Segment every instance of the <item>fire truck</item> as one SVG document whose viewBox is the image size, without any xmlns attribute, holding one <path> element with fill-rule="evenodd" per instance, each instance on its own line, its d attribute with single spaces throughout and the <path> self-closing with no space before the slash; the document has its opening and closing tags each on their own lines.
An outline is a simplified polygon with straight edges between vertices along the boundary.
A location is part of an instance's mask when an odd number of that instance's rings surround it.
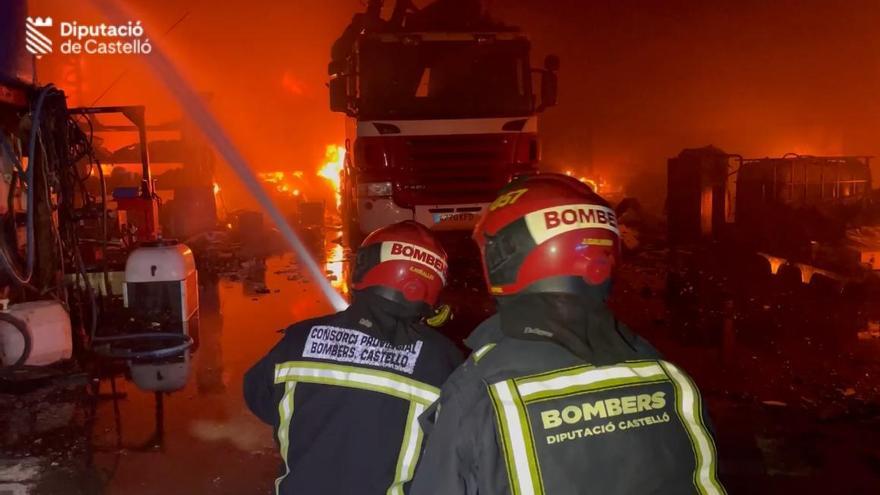
<svg viewBox="0 0 880 495">
<path fill-rule="evenodd" d="M 405 220 L 415 220 L 436 231 L 469 231 L 499 189 L 514 176 L 535 171 L 539 158 L 537 114 L 556 103 L 558 58 L 550 54 L 540 70 L 530 66 L 530 41 L 522 31 L 490 20 L 478 6 L 462 13 L 462 2 L 438 1 L 420 10 L 399 0 L 389 21 L 381 19 L 382 0 L 369 1 L 366 13 L 355 15 L 351 25 L 334 45 L 329 70 L 330 110 L 346 114 L 345 164 L 341 176 L 341 210 L 345 244 L 356 247 L 366 234 L 382 226 Z M 533 92 L 533 79 L 540 82 L 540 101 Z"/>
</svg>

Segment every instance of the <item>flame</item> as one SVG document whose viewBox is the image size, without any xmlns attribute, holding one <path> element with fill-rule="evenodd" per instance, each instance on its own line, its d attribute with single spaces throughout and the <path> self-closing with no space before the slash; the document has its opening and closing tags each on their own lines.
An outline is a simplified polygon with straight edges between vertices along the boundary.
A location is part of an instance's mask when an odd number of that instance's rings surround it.
<svg viewBox="0 0 880 495">
<path fill-rule="evenodd" d="M 598 183 L 596 180 L 591 179 L 584 176 L 576 177 L 580 182 L 585 183 L 589 187 L 595 192 L 597 191 Z M 573 171 L 570 168 L 564 171 L 565 175 L 572 177 L 575 177 Z"/>
<path fill-rule="evenodd" d="M 341 205 L 340 182 L 341 173 L 344 165 L 345 153 L 344 147 L 335 145 L 327 145 L 325 152 L 324 162 L 315 175 L 329 182 L 333 189 L 337 208 Z M 258 173 L 259 178 L 277 192 L 300 198 L 303 193 L 302 187 L 307 184 L 303 170 L 295 170 L 290 172 L 280 171 Z"/>
<path fill-rule="evenodd" d="M 258 174 L 260 179 L 268 183 L 275 184 L 279 183 L 284 180 L 285 176 L 284 172 L 277 171 L 275 172 L 267 172 Z"/>
<path fill-rule="evenodd" d="M 585 176 L 575 176 L 573 171 L 570 169 L 564 170 L 564 174 L 568 176 L 577 178 L 581 182 L 587 185 L 590 189 L 598 194 L 602 193 L 606 188 L 606 183 L 601 177 L 597 179 Z"/>
<path fill-rule="evenodd" d="M 344 165 L 345 153 L 344 146 L 328 145 L 325 152 L 325 162 L 318 172 L 317 175 L 329 181 L 333 187 L 335 193 L 337 209 L 341 205 L 340 182 L 341 173 Z"/>
<path fill-rule="evenodd" d="M 217 195 L 220 191 L 221 189 L 219 184 L 215 182 L 213 184 L 213 191 L 214 195 Z"/>
<path fill-rule="evenodd" d="M 300 188 L 304 175 L 303 171 L 297 170 L 292 172 L 287 172 L 279 171 L 259 173 L 258 175 L 261 180 L 267 184 L 274 186 L 274 190 L 279 193 L 286 194 L 296 197 L 300 196 L 302 192 Z"/>
<path fill-rule="evenodd" d="M 598 188 L 598 184 L 597 181 L 583 177 L 582 176 L 579 180 L 587 185 L 592 191 L 597 193 L 599 192 Z"/>
<path fill-rule="evenodd" d="M 330 276 L 330 285 L 343 294 L 347 294 L 349 289 L 345 280 L 343 268 L 344 258 L 344 251 L 342 246 L 337 243 L 327 255 L 327 260 L 325 264 L 325 270 Z"/>
</svg>

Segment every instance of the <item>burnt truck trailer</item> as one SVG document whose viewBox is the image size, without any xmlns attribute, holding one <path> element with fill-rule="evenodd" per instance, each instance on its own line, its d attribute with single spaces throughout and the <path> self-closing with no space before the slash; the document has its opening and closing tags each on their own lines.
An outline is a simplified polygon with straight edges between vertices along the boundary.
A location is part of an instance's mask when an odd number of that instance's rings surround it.
<svg viewBox="0 0 880 495">
<path fill-rule="evenodd" d="M 876 194 L 873 190 L 869 156 L 820 157 L 790 154 L 777 158 L 749 159 L 726 153 L 715 147 L 685 150 L 668 162 L 668 232 L 671 245 L 679 247 L 711 242 L 743 252 L 756 253 L 765 260 L 770 271 L 775 274 L 782 270 L 798 274 L 803 283 L 810 283 L 816 274 L 843 282 L 880 279 L 880 210 Z"/>
<path fill-rule="evenodd" d="M 382 2 L 371 0 L 364 14 L 358 14 L 333 48 L 329 82 L 331 110 L 346 113 L 346 155 L 341 180 L 341 208 L 344 238 L 349 246 L 356 246 L 365 235 L 380 227 L 404 220 L 415 220 L 437 231 L 469 231 L 498 190 L 515 175 L 535 171 L 539 160 L 536 114 L 555 103 L 557 58 L 548 56 L 543 69 L 533 69 L 530 64 L 530 41 L 520 30 L 491 21 L 477 8 L 461 10 L 463 2 L 438 1 L 418 11 L 406 1 L 399 1 L 389 21 L 379 18 Z M 541 97 L 538 103 L 533 93 L 532 77 L 541 74 Z"/>
</svg>

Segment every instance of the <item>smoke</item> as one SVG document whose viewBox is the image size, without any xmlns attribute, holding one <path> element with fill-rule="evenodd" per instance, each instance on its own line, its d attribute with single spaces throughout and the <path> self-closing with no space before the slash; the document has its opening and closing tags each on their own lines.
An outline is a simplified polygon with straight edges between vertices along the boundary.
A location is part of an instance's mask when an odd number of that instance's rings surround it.
<svg viewBox="0 0 880 495">
<path fill-rule="evenodd" d="M 713 144 L 730 152 L 751 156 L 781 155 L 786 152 L 821 154 L 876 154 L 880 132 L 880 34 L 880 2 L 860 0 L 841 3 L 813 0 L 626 1 L 534 0 L 491 0 L 493 16 L 524 28 L 534 43 L 533 62 L 537 67 L 546 53 L 561 55 L 560 104 L 542 115 L 543 155 L 547 168 L 602 175 L 612 182 L 627 184 L 629 191 L 656 205 L 663 203 L 666 159 L 684 148 Z M 318 169 L 326 146 L 344 140 L 343 117 L 329 111 L 325 84 L 330 45 L 364 3 L 358 0 L 323 0 L 319 2 L 128 0 L 152 35 L 161 37 L 171 56 L 200 92 L 211 94 L 211 109 L 257 171 Z M 39 62 L 43 81 L 59 82 L 77 104 L 89 104 L 124 70 L 127 74 L 101 99 L 100 104 L 145 103 L 154 121 L 180 114 L 168 95 L 138 60 L 123 56 L 82 57 L 78 62 L 54 55 Z M 30 13 L 88 21 L 101 18 L 81 2 L 62 0 L 31 0 Z M 188 11 L 190 15 L 167 35 L 160 35 Z"/>
<path fill-rule="evenodd" d="M 288 224 L 282 213 L 272 202 L 262 188 L 254 172 L 249 166 L 239 150 L 207 108 L 203 100 L 194 90 L 191 83 L 184 78 L 163 51 L 157 46 L 146 59 L 148 66 L 159 82 L 163 84 L 180 107 L 196 124 L 217 151 L 235 173 L 240 181 L 260 204 L 298 257 L 301 264 L 332 306 L 338 310 L 346 309 L 347 303 L 325 278 L 321 270 L 298 236 Z M 118 24 L 126 22 L 126 13 L 131 12 L 120 7 L 111 0 L 94 0 L 94 4 L 101 9 L 110 20 Z"/>
<path fill-rule="evenodd" d="M 674 0 L 662 1 L 611 1 L 587 2 L 571 0 L 538 3 L 525 0 L 494 0 L 495 15 L 527 28 L 534 44 L 535 61 L 547 53 L 557 53 L 562 59 L 559 106 L 548 111 L 542 121 L 544 156 L 547 166 L 580 166 L 628 182 L 630 191 L 659 204 L 665 191 L 655 189 L 657 184 L 665 184 L 665 160 L 685 148 L 713 144 L 731 152 L 751 156 L 780 155 L 788 151 L 806 154 L 877 154 L 880 125 L 880 65 L 879 2 L 854 2 L 729 0 L 710 2 Z"/>
<path fill-rule="evenodd" d="M 208 100 L 210 109 L 256 171 L 296 170 L 315 171 L 322 165 L 326 146 L 344 142 L 344 122 L 341 114 L 330 113 L 326 86 L 330 45 L 348 23 L 353 13 L 362 10 L 359 0 L 323 0 L 319 2 L 281 2 L 266 0 L 239 2 L 148 0 L 127 0 L 122 2 L 146 27 L 147 37 L 160 40 L 166 52 L 197 92 Z M 54 82 L 67 92 L 70 105 L 90 105 L 100 96 L 99 104 L 146 104 L 148 121 L 158 123 L 186 117 L 165 88 L 148 69 L 143 56 L 64 56 L 57 53 L 38 61 L 41 82 Z M 107 20 L 87 2 L 70 2 L 66 0 L 30 0 L 30 12 L 34 15 L 50 15 L 58 19 L 99 23 Z M 249 196 L 226 167 L 217 167 L 225 198 L 236 207 L 252 207 Z M 332 190 L 324 191 L 332 203 Z"/>
</svg>

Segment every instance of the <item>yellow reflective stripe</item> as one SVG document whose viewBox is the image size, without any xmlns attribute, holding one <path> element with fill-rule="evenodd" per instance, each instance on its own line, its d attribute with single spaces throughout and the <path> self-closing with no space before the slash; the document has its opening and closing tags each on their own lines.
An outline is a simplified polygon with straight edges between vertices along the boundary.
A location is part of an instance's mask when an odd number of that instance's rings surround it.
<svg viewBox="0 0 880 495">
<path fill-rule="evenodd" d="M 412 379 L 388 372 L 336 364 L 300 361 L 291 361 L 275 365 L 275 384 L 292 381 L 343 386 L 378 392 L 397 397 L 406 400 L 418 402 L 427 406 L 431 404 L 439 398 L 439 389 Z"/>
<path fill-rule="evenodd" d="M 516 391 L 513 379 L 490 385 L 490 393 L 492 397 L 499 425 L 499 431 L 502 441 L 502 447 L 505 453 L 506 464 L 512 495 L 538 495 L 543 493 L 542 485 L 527 415 L 524 410 L 522 401 Z"/>
<path fill-rule="evenodd" d="M 296 383 L 312 383 L 342 386 L 387 394 L 410 402 L 404 433 L 393 483 L 386 492 L 390 495 L 403 495 L 403 486 L 412 479 L 421 450 L 423 435 L 418 419 L 428 406 L 439 398 L 439 389 L 435 387 L 393 373 L 350 366 L 326 363 L 301 361 L 291 361 L 275 365 L 274 383 L 286 383 L 287 392 L 279 404 L 280 423 L 278 437 L 287 472 L 276 481 L 276 491 L 290 470 L 287 464 L 287 452 L 289 445 L 290 420 L 293 409 L 293 391 Z"/>
<path fill-rule="evenodd" d="M 591 365 L 580 365 L 567 368 L 558 369 L 532 375 L 515 378 L 516 384 L 537 382 L 542 381 L 546 378 L 565 376 L 570 376 L 578 374 L 585 370 L 595 369 L 595 366 Z"/>
<path fill-rule="evenodd" d="M 476 363 L 496 345 L 495 343 L 491 343 L 483 346 L 479 349 L 473 352 L 474 363 Z"/>
<path fill-rule="evenodd" d="M 658 381 L 671 382 L 676 392 L 676 411 L 690 439 L 696 462 L 694 485 L 702 495 L 721 495 L 727 493 L 717 478 L 717 456 L 714 442 L 703 421 L 699 392 L 686 375 L 672 364 L 664 361 L 642 361 L 601 368 L 583 366 L 506 381 L 489 386 L 499 424 L 499 430 L 506 459 L 511 490 L 516 495 L 531 493 L 542 493 L 542 483 L 539 464 L 536 459 L 530 425 L 524 404 L 552 397 L 566 396 L 616 386 L 653 383 Z"/>
<path fill-rule="evenodd" d="M 700 494 L 713 495 L 726 493 L 717 478 L 716 452 L 714 442 L 703 422 L 699 394 L 696 389 L 684 373 L 675 366 L 667 362 L 661 362 L 660 365 L 664 368 L 674 384 L 677 394 L 676 408 L 684 426 L 691 440 L 694 450 L 696 462 L 696 467 L 694 475 L 694 483 Z"/>
<path fill-rule="evenodd" d="M 412 480 L 414 472 L 421 450 L 423 435 L 418 419 L 427 407 L 417 402 L 411 402 L 406 421 L 406 425 L 396 468 L 394 482 L 387 491 L 387 495 L 404 495 L 403 485 Z"/>
<path fill-rule="evenodd" d="M 280 495 L 280 489 L 282 481 L 290 474 L 290 468 L 288 462 L 288 457 L 290 434 L 290 424 L 293 413 L 295 386 L 296 388 L 296 382 L 287 382 L 285 385 L 285 392 L 279 404 L 279 425 L 277 435 L 280 452 L 285 468 L 285 473 L 276 479 L 275 484 L 276 494 Z"/>
<path fill-rule="evenodd" d="M 598 368 L 586 367 L 566 371 L 558 374 L 544 375 L 539 379 L 531 378 L 516 381 L 518 392 L 526 402 L 559 395 L 571 395 L 607 387 L 637 383 L 660 379 L 666 379 L 666 374 L 657 362 L 640 363 Z"/>
<path fill-rule="evenodd" d="M 526 451 L 532 483 L 534 483 L 534 493 L 539 494 L 544 494 L 543 483 L 538 460 L 535 450 L 535 444 L 528 412 L 525 407 L 524 401 L 518 394 L 513 380 L 509 381 L 510 390 L 514 397 L 514 402 L 519 416 L 520 424 L 525 425 L 523 432 L 525 439 Z"/>
<path fill-rule="evenodd" d="M 504 407 L 494 386 L 489 387 L 490 396 L 492 400 L 498 427 L 498 433 L 502 451 L 505 459 L 505 465 L 507 469 L 508 479 L 511 492 L 514 495 L 520 494 L 519 481 L 516 475 L 515 462 L 510 445 L 511 441 L 509 431 L 509 426 L 504 415 Z"/>
</svg>

